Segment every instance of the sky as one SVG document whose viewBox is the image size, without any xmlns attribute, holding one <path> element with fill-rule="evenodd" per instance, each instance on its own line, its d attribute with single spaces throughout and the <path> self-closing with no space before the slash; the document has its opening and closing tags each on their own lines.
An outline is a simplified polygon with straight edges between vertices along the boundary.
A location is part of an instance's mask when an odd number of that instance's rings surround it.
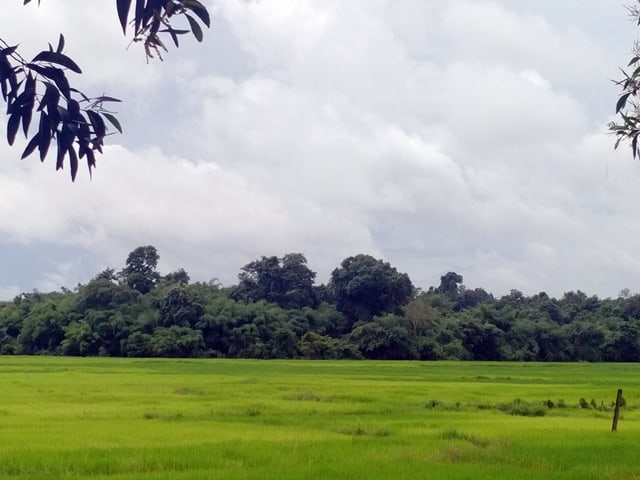
<svg viewBox="0 0 640 480">
<path fill-rule="evenodd" d="M 180 49 L 170 48 L 163 61 L 146 62 L 141 47 L 122 36 L 113 1 L 44 0 L 41 5 L 4 0 L 0 36 L 30 58 L 64 33 L 67 52 L 85 72 L 71 81 L 89 95 L 107 94 L 124 100 L 116 109 L 125 133 L 110 136 L 91 178 L 82 166 L 73 184 L 68 171 L 55 172 L 55 158 L 20 160 L 24 139 L 12 147 L 0 141 L 0 300 L 35 289 L 45 292 L 78 286 L 106 268 L 122 269 L 129 252 L 141 245 L 154 245 L 160 255 L 159 271 L 165 274 L 183 267 L 195 282 L 215 280 L 232 286 L 242 266 L 262 256 L 304 253 L 320 284 L 328 281 L 331 271 L 350 255 L 370 254 L 409 274 L 415 286 L 428 290 L 449 270 L 462 275 L 467 288 L 481 287 L 499 297 L 516 288 L 529 296 L 544 291 L 556 298 L 571 290 L 613 299 L 623 289 L 640 292 L 640 164 L 624 144 L 616 152 L 606 126 L 612 120 L 618 92 L 610 80 L 619 77 L 640 30 L 629 20 L 624 1 L 610 0 L 240 0 L 207 0 L 213 20 L 202 44 L 184 36 Z M 0 124 L 0 139 L 6 138 L 6 121 Z"/>
</svg>

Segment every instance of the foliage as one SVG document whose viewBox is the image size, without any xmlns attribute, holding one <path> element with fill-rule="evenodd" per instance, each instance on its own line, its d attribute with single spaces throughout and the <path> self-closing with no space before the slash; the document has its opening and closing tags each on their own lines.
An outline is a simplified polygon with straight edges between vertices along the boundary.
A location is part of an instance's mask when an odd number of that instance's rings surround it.
<svg viewBox="0 0 640 480">
<path fill-rule="evenodd" d="M 374 316 L 378 316 L 388 313 L 399 313 L 401 308 L 409 301 L 413 292 L 413 286 L 408 275 L 399 272 L 388 263 L 378 260 L 371 256 L 362 254 L 346 258 L 337 269 L 332 272 L 330 281 L 328 286 L 338 310 L 342 312 L 354 323 L 358 321 L 370 321 Z"/>
<path fill-rule="evenodd" d="M 319 302 L 314 287 L 315 273 L 308 268 L 305 256 L 299 253 L 290 253 L 281 258 L 274 256 L 268 257 L 264 256 L 244 266 L 239 276 L 239 282 L 232 292 L 232 297 L 239 300 L 247 300 L 256 302 L 262 300 L 279 305 L 284 308 L 292 308 L 317 307 Z"/>
<path fill-rule="evenodd" d="M 129 254 L 126 262 L 126 266 L 121 272 L 121 276 L 129 287 L 143 294 L 150 292 L 153 287 L 160 278 L 156 270 L 159 256 L 154 246 L 143 246 L 137 248 Z"/>
<path fill-rule="evenodd" d="M 122 270 L 106 269 L 74 291 L 22 293 L 11 302 L 0 302 L 0 354 L 50 354 L 57 355 L 148 357 L 155 356 L 342 359 L 414 359 L 429 360 L 638 362 L 640 358 L 640 295 L 627 294 L 615 299 L 603 299 L 570 290 L 557 300 L 542 292 L 529 297 L 516 290 L 496 299 L 480 288 L 470 289 L 461 284 L 462 276 L 452 272 L 441 277 L 440 286 L 414 292 L 410 279 L 386 263 L 365 255 L 346 258 L 333 273 L 329 286 L 313 286 L 314 272 L 309 269 L 303 254 L 289 254 L 279 257 L 263 257 L 243 267 L 238 285 L 223 289 L 219 283 L 190 283 L 188 273 L 182 269 L 163 276 L 157 270 L 159 253 L 151 244 L 130 251 Z M 330 292 L 320 304 L 316 292 Z M 465 293 L 475 292 L 471 301 Z"/>
<path fill-rule="evenodd" d="M 615 149 L 623 140 L 629 143 L 631 148 L 634 160 L 640 153 L 640 146 L 638 142 L 640 134 L 640 43 L 636 42 L 633 47 L 632 52 L 632 57 L 627 66 L 630 70 L 620 69 L 622 74 L 622 78 L 614 83 L 619 86 L 621 91 L 616 104 L 615 113 L 620 117 L 619 121 L 610 123 L 608 127 L 610 132 L 616 136 Z M 628 9 L 631 20 L 640 26 L 640 0 L 637 5 L 629 6 Z"/>
<path fill-rule="evenodd" d="M 122 127 L 113 113 L 106 105 L 121 100 L 104 95 L 91 98 L 71 85 L 67 73 L 82 74 L 81 68 L 71 57 L 64 53 L 65 45 L 64 35 L 60 34 L 56 48 L 51 45 L 28 60 L 19 53 L 17 44 L 11 44 L 0 37 L 0 90 L 2 98 L 7 105 L 7 141 L 12 146 L 20 129 L 28 139 L 33 121 L 37 118 L 37 129 L 28 142 L 22 154 L 23 160 L 37 150 L 43 162 L 52 147 L 56 150 L 56 169 L 63 169 L 67 157 L 72 181 L 76 178 L 79 160 L 85 160 L 90 173 L 96 164 L 96 152 L 101 153 L 105 138 L 112 128 L 122 133 Z M 132 13 L 132 0 L 116 0 L 118 16 L 125 35 L 128 23 L 133 27 L 133 42 L 139 42 L 143 44 L 147 59 L 157 56 L 161 59 L 161 53 L 168 50 L 160 37 L 161 33 L 168 34 L 178 48 L 178 36 L 191 32 L 198 41 L 204 39 L 201 24 L 210 27 L 210 18 L 207 10 L 198 0 L 136 0 Z M 182 16 L 188 29 L 174 29 L 173 22 L 178 16 Z M 24 0 L 25 6 L 32 0 Z"/>
</svg>

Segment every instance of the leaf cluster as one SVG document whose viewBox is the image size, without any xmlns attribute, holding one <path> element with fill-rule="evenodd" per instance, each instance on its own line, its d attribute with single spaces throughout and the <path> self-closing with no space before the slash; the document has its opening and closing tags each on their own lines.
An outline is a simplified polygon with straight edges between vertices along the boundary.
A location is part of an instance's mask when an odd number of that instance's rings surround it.
<svg viewBox="0 0 640 480">
<path fill-rule="evenodd" d="M 104 95 L 91 98 L 71 86 L 67 73 L 81 74 L 82 70 L 73 59 L 64 53 L 65 39 L 61 33 L 56 48 L 49 44 L 49 48 L 40 52 L 29 61 L 18 54 L 18 45 L 10 45 L 0 37 L 0 93 L 7 106 L 7 142 L 13 146 L 20 129 L 28 140 L 22 155 L 23 160 L 37 150 L 41 161 L 45 159 L 52 146 L 56 151 L 56 170 L 62 169 L 68 158 L 72 182 L 76 178 L 79 161 L 86 160 L 90 175 L 96 164 L 96 152 L 101 153 L 105 137 L 111 133 L 111 127 L 122 133 L 122 127 L 112 111 L 106 108 L 106 104 L 121 100 Z M 199 43 L 204 39 L 201 24 L 210 27 L 210 16 L 205 6 L 197 0 L 135 0 L 116 0 L 116 7 L 119 20 L 125 36 L 128 24 L 133 28 L 133 42 L 142 42 L 147 59 L 157 57 L 162 59 L 161 51 L 168 51 L 159 34 L 168 34 L 178 48 L 178 36 L 191 32 Z M 178 16 L 185 18 L 187 29 L 175 29 L 172 22 Z M 30 134 L 30 128 L 37 123 L 37 128 Z M 23 0 L 23 5 L 29 4 L 33 0 Z"/>
<path fill-rule="evenodd" d="M 95 165 L 95 151 L 102 153 L 104 139 L 108 133 L 107 122 L 121 132 L 121 127 L 116 117 L 103 106 L 108 102 L 120 102 L 115 98 L 104 96 L 91 98 L 71 86 L 67 76 L 68 71 L 81 75 L 82 71 L 73 59 L 63 53 L 65 40 L 61 33 L 56 49 L 50 44 L 48 50 L 43 50 L 28 62 L 17 51 L 17 46 L 9 46 L 0 41 L 0 92 L 7 105 L 7 141 L 12 146 L 20 129 L 28 139 L 32 120 L 37 119 L 37 129 L 28 142 L 22 154 L 23 160 L 37 149 L 42 162 L 45 158 L 53 141 L 57 147 L 56 169 L 62 169 L 68 156 L 72 181 L 76 177 L 79 159 L 85 158 L 90 172 Z"/>
<path fill-rule="evenodd" d="M 133 0 L 117 0 L 117 8 L 119 20 L 125 36 L 128 24 L 132 26 L 134 36 L 133 41 L 142 43 L 148 59 L 156 56 L 162 60 L 162 52 L 168 51 L 159 34 L 164 33 L 169 35 L 175 46 L 179 47 L 179 36 L 191 32 L 198 42 L 203 42 L 203 32 L 200 23 L 210 28 L 210 16 L 205 6 L 197 0 L 135 0 L 135 5 Z M 187 28 L 178 29 L 173 27 L 171 21 L 177 16 L 182 16 L 186 21 Z"/>
<path fill-rule="evenodd" d="M 627 69 L 634 68 L 630 72 L 620 68 L 623 78 L 619 80 L 614 80 L 615 85 L 621 88 L 621 92 L 616 103 L 615 112 L 620 117 L 620 121 L 611 121 L 608 126 L 609 131 L 617 137 L 615 144 L 616 150 L 623 140 L 629 142 L 634 159 L 638 157 L 640 153 L 638 141 L 640 134 L 640 99 L 638 95 L 640 91 L 640 44 L 636 42 L 632 50 L 632 59 L 628 62 Z M 640 27 L 640 9 L 637 5 L 627 7 L 631 19 Z"/>
</svg>

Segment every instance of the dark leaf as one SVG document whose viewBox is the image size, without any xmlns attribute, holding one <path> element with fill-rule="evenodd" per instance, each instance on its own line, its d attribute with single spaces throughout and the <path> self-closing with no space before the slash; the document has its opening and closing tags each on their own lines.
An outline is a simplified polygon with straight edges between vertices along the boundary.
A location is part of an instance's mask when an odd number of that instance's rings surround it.
<svg viewBox="0 0 640 480">
<path fill-rule="evenodd" d="M 16 112 L 12 114 L 9 118 L 7 126 L 7 138 L 9 145 L 13 145 L 18 130 L 20 125 L 20 114 Z"/>
<path fill-rule="evenodd" d="M 56 51 L 58 53 L 62 53 L 63 50 L 65 45 L 65 40 L 63 34 L 61 33 L 59 37 L 59 39 Z"/>
<path fill-rule="evenodd" d="M 619 136 L 616 141 L 614 147 L 614 149 L 617 149 L 621 141 L 622 141 L 623 137 Z"/>
<path fill-rule="evenodd" d="M 89 169 L 89 171 L 96 166 L 96 161 L 94 152 L 90 149 L 88 149 L 86 153 L 87 157 L 87 162 Z"/>
<path fill-rule="evenodd" d="M 161 30 L 160 32 L 168 32 L 170 35 L 176 47 L 179 47 L 178 36 L 178 35 L 182 35 L 190 32 L 187 30 L 177 30 L 172 28 L 168 28 L 168 29 Z"/>
<path fill-rule="evenodd" d="M 87 101 L 87 102 L 91 101 L 84 93 L 74 88 L 70 88 L 70 91 L 76 93 L 82 97 L 83 99 L 83 101 Z"/>
<path fill-rule="evenodd" d="M 57 109 L 58 115 L 61 121 L 66 124 L 70 122 L 71 118 L 69 113 L 67 109 L 59 105 L 58 104 Z"/>
<path fill-rule="evenodd" d="M 6 56 L 9 56 L 15 52 L 17 48 L 17 45 L 9 47 L 0 50 L 0 54 L 2 54 Z"/>
<path fill-rule="evenodd" d="M 68 151 L 70 163 L 70 169 L 72 181 L 75 181 L 76 173 L 77 175 L 78 165 L 78 158 L 72 143 Z"/>
<path fill-rule="evenodd" d="M 176 47 L 179 47 L 179 43 L 177 34 L 175 30 L 171 29 L 169 30 L 165 30 L 169 32 Z"/>
<path fill-rule="evenodd" d="M 140 27 L 143 17 L 145 0 L 136 0 L 135 11 L 135 17 L 134 21 L 135 33 L 136 35 L 139 31 Z"/>
<path fill-rule="evenodd" d="M 131 3 L 131 0 L 117 0 L 117 11 L 120 22 L 123 30 L 123 34 L 127 35 L 126 34 L 126 26 L 128 21 L 128 17 Z"/>
<path fill-rule="evenodd" d="M 69 148 L 71 142 L 69 142 L 63 132 L 59 132 L 56 139 L 57 141 L 57 151 L 56 166 L 56 170 L 62 169 L 64 165 L 64 158 Z"/>
<path fill-rule="evenodd" d="M 186 17 L 190 25 L 191 30 L 194 36 L 198 42 L 202 42 L 203 40 L 203 33 L 201 28 L 197 21 L 194 18 L 187 14 L 185 14 Z"/>
<path fill-rule="evenodd" d="M 141 29 L 143 29 L 148 26 L 149 21 L 153 18 L 159 15 L 167 0 L 147 0 L 147 3 L 143 10 L 142 17 L 140 25 Z"/>
<path fill-rule="evenodd" d="M 208 12 L 206 8 L 203 4 L 196 0 L 182 0 L 182 4 L 200 18 L 203 23 L 208 27 L 210 27 L 210 17 Z"/>
<path fill-rule="evenodd" d="M 57 111 L 57 108 L 60 96 L 59 90 L 52 84 L 48 82 L 45 82 L 45 93 L 42 98 L 40 102 L 39 111 L 46 107 L 50 115 Z"/>
<path fill-rule="evenodd" d="M 80 108 L 79 104 L 76 100 L 70 99 L 68 99 L 67 104 L 67 108 L 70 116 L 72 120 L 77 120 L 80 116 Z"/>
<path fill-rule="evenodd" d="M 78 65 L 69 57 L 63 54 L 51 51 L 41 51 L 31 62 L 47 62 L 52 63 L 63 66 L 75 72 L 81 75 L 82 71 Z"/>
<path fill-rule="evenodd" d="M 55 78 L 53 79 L 56 85 L 59 89 L 63 96 L 68 99 L 71 98 L 70 87 L 67 79 L 62 70 L 59 70 L 60 74 Z"/>
<path fill-rule="evenodd" d="M 24 106 L 20 111 L 20 113 L 22 120 L 23 131 L 26 138 L 31 121 L 33 112 L 33 104 L 29 104 Z"/>
<path fill-rule="evenodd" d="M 632 93 L 626 93 L 619 98 L 616 105 L 616 114 L 620 112 L 625 106 L 628 99 L 631 94 Z"/>
<path fill-rule="evenodd" d="M 123 132 L 121 125 L 117 118 L 113 115 L 109 113 L 103 112 L 101 112 L 104 117 L 122 134 Z"/>
<path fill-rule="evenodd" d="M 150 31 L 149 35 L 154 36 L 159 31 L 161 24 L 161 23 L 158 17 L 155 17 L 151 24 Z"/>
<path fill-rule="evenodd" d="M 38 135 L 39 137 L 38 147 L 41 161 L 44 161 L 48 151 L 51 141 L 52 137 L 46 112 L 41 112 L 40 118 Z"/>
<path fill-rule="evenodd" d="M 25 149 L 20 159 L 24 159 L 30 155 L 35 149 L 38 146 L 39 142 L 39 133 L 36 133 L 32 139 L 30 140 Z"/>
<path fill-rule="evenodd" d="M 119 99 L 107 96 L 102 96 L 92 99 L 96 102 L 121 102 L 121 100 Z"/>
<path fill-rule="evenodd" d="M 0 82 L 2 90 L 2 95 L 6 102 L 16 98 L 18 95 L 18 88 L 19 84 L 17 80 L 16 73 L 8 60 L 4 55 L 0 54 Z"/>
<path fill-rule="evenodd" d="M 22 124 L 24 133 L 26 137 L 31 120 L 34 106 L 36 94 L 36 85 L 35 78 L 29 73 L 26 80 L 24 93 L 26 95 L 24 104 L 21 107 Z"/>
<path fill-rule="evenodd" d="M 104 137 L 106 133 L 106 126 L 101 116 L 97 113 L 91 110 L 87 110 L 87 114 L 92 125 L 95 136 L 100 137 Z"/>
</svg>

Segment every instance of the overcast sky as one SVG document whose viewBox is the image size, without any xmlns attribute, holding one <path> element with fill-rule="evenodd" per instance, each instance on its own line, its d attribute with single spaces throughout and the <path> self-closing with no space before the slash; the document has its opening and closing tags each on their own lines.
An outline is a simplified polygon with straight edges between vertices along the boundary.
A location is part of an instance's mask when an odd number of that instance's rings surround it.
<svg viewBox="0 0 640 480">
<path fill-rule="evenodd" d="M 640 32 L 629 20 L 622 0 L 208 0 L 214 22 L 202 45 L 185 36 L 181 49 L 171 48 L 164 61 L 146 64 L 142 49 L 121 36 L 113 0 L 49 0 L 24 6 L 20 0 L 3 0 L 0 36 L 29 58 L 65 32 L 67 51 L 86 72 L 72 81 L 90 95 L 108 94 L 124 99 L 117 112 L 126 133 L 110 137 L 91 180 L 85 167 L 72 185 L 68 170 L 55 173 L 55 159 L 19 158 L 24 144 L 11 148 L 0 141 L 0 300 L 24 291 L 49 291 L 84 283 L 106 267 L 121 269 L 129 252 L 142 244 L 158 248 L 161 274 L 185 267 L 193 279 L 234 284 L 241 267 L 259 256 L 302 252 L 322 284 L 345 257 L 360 253 L 370 254 L 409 274 L 415 285 L 427 289 L 449 270 L 461 274 L 468 288 L 482 287 L 499 297 L 515 288 L 529 295 L 544 291 L 555 297 L 574 290 L 614 298 L 622 288 L 640 292 L 640 162 L 633 160 L 626 146 L 615 152 L 605 124 L 611 120 L 617 94 L 612 82 Z M 6 121 L 2 121 L 0 138 L 6 138 Z"/>
</svg>

